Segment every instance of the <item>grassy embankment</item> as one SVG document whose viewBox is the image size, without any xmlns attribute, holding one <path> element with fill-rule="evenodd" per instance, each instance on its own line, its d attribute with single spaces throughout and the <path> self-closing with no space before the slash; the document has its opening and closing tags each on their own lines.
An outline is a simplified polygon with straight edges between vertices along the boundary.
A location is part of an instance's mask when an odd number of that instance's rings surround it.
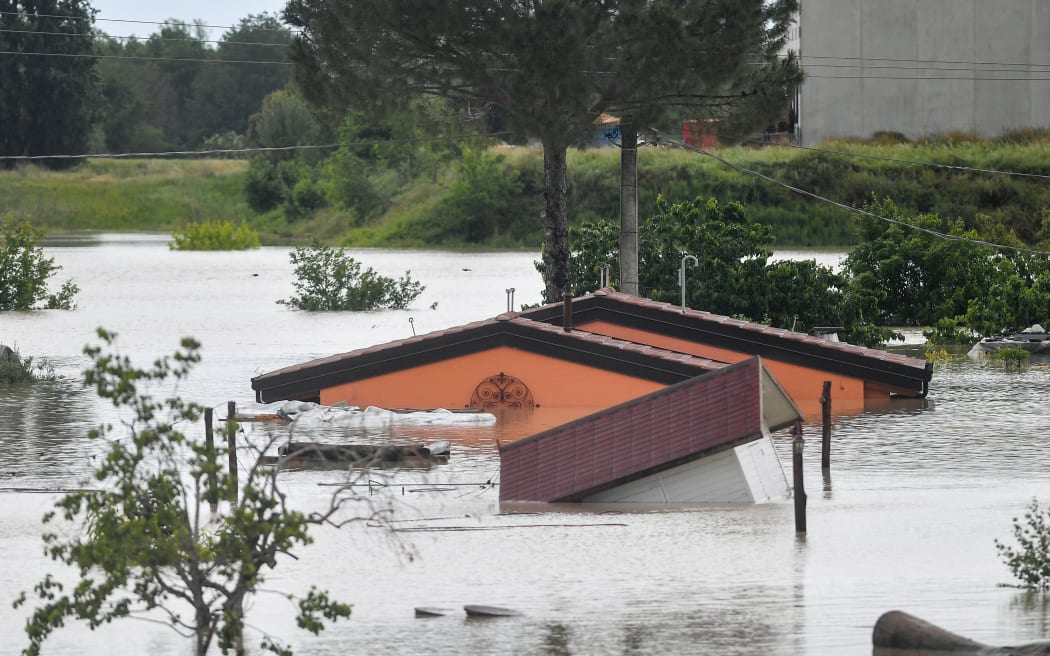
<svg viewBox="0 0 1050 656">
<path fill-rule="evenodd" d="M 0 173 L 0 213 L 13 212 L 17 218 L 30 215 L 34 224 L 54 231 L 169 231 L 189 221 L 248 221 L 267 242 L 302 243 L 315 236 L 329 242 L 372 246 L 454 244 L 461 240 L 428 223 L 456 176 L 451 169 L 435 180 L 419 181 L 395 196 L 385 213 L 367 225 L 350 228 L 345 211 L 325 208 L 310 218 L 287 222 L 279 212 L 258 217 L 247 207 L 242 189 L 247 161 L 92 160 L 69 172 L 55 173 L 33 168 Z M 861 206 L 873 197 L 890 197 L 907 210 L 960 218 L 972 225 L 977 214 L 986 214 L 1012 228 L 1022 240 L 1032 241 L 1041 224 L 1042 210 L 1050 208 L 1050 185 L 1043 179 L 960 171 L 781 147 L 760 149 L 728 148 L 717 152 L 729 161 L 849 205 Z M 639 152 L 639 200 L 642 217 L 652 213 L 658 193 L 673 201 L 702 195 L 743 202 L 755 220 L 774 225 L 780 246 L 839 246 L 851 243 L 852 216 L 837 208 L 802 197 L 757 178 L 739 173 L 700 154 L 668 149 L 644 149 Z M 821 145 L 824 149 L 848 151 L 878 157 L 1050 175 L 1050 131 L 986 140 L 959 135 L 912 143 L 836 142 Z M 614 149 L 570 151 L 570 211 L 574 220 L 618 217 L 619 152 Z M 507 174 L 517 177 L 519 196 L 511 200 L 518 216 L 538 217 L 542 204 L 542 155 L 537 148 L 504 149 Z M 541 237 L 537 218 L 535 229 L 502 233 L 488 245 L 538 247 Z"/>
</svg>

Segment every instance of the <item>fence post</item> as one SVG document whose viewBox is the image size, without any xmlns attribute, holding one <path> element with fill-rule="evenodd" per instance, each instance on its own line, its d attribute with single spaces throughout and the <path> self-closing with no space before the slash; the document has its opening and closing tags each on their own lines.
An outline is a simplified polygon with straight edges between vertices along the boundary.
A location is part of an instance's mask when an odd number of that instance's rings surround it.
<svg viewBox="0 0 1050 656">
<path fill-rule="evenodd" d="M 228 451 L 229 473 L 231 485 L 230 496 L 231 501 L 235 506 L 238 502 L 239 491 L 238 480 L 238 468 L 236 442 L 236 402 L 228 401 L 226 430 Z"/>
<path fill-rule="evenodd" d="M 792 442 L 793 460 L 793 489 L 796 533 L 806 533 L 806 496 L 803 477 L 803 455 L 804 441 L 802 434 L 801 420 L 796 420 L 793 431 L 794 437 Z"/>
<path fill-rule="evenodd" d="M 215 452 L 213 428 L 213 408 L 205 408 L 204 414 L 206 447 L 209 468 L 214 464 L 216 452 Z M 207 497 L 209 501 L 210 510 L 214 514 L 217 510 L 218 493 L 217 489 L 216 472 L 210 471 L 207 477 Z"/>
<path fill-rule="evenodd" d="M 821 399 L 822 413 L 822 440 L 821 463 L 822 469 L 826 470 L 830 470 L 831 429 L 831 381 L 824 381 Z"/>
</svg>

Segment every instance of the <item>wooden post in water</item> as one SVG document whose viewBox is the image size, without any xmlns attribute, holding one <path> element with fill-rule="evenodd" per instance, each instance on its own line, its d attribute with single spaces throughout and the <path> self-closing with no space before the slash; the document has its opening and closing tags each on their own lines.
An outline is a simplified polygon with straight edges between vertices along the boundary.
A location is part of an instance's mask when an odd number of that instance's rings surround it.
<svg viewBox="0 0 1050 656">
<path fill-rule="evenodd" d="M 228 406 L 226 430 L 228 451 L 229 473 L 231 483 L 230 500 L 235 506 L 238 502 L 238 469 L 236 443 L 236 403 L 233 401 L 229 401 Z"/>
<path fill-rule="evenodd" d="M 804 440 L 802 436 L 802 429 L 801 420 L 796 420 L 793 431 L 794 437 L 792 442 L 793 460 L 793 489 L 796 533 L 806 533 L 806 495 L 804 487 L 803 466 L 803 461 L 802 457 L 804 445 Z"/>
<path fill-rule="evenodd" d="M 822 441 L 821 464 L 823 470 L 830 470 L 831 430 L 831 381 L 824 381 L 821 399 L 822 413 Z"/>
<path fill-rule="evenodd" d="M 215 454 L 213 427 L 213 408 L 205 408 L 204 414 L 206 449 L 208 454 L 209 464 L 214 460 Z M 217 511 L 217 490 L 216 473 L 213 471 L 208 474 L 207 485 L 207 496 L 209 500 L 210 509 L 213 514 Z"/>
</svg>

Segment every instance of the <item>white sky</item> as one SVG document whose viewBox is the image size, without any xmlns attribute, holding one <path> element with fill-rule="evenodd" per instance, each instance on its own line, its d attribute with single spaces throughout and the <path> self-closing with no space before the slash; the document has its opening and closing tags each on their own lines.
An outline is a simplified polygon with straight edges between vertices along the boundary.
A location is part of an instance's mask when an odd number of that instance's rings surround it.
<svg viewBox="0 0 1050 656">
<path fill-rule="evenodd" d="M 285 0 L 179 0 L 175 2 L 162 2 L 155 0 L 91 0 L 92 7 L 97 10 L 95 27 L 113 36 L 131 36 L 145 37 L 160 29 L 157 24 L 114 22 L 102 19 L 117 19 L 125 21 L 148 21 L 159 23 L 172 18 L 189 22 L 195 19 L 202 19 L 205 24 L 223 27 L 235 25 L 239 20 L 251 14 L 270 13 L 279 15 L 286 4 Z M 226 29 L 212 29 L 211 34 L 212 38 L 218 39 Z"/>
</svg>

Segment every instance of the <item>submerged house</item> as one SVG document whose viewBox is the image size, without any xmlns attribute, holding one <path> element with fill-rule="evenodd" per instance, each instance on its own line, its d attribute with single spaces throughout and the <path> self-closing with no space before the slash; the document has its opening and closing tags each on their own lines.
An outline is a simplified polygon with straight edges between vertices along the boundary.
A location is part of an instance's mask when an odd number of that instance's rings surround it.
<svg viewBox="0 0 1050 656">
<path fill-rule="evenodd" d="M 835 409 L 863 410 L 866 402 L 895 396 L 925 397 L 933 366 L 920 360 L 672 306 L 604 289 L 568 301 L 315 360 L 253 377 L 257 402 L 266 403 L 290 399 L 398 409 L 481 409 L 500 418 L 485 438 L 501 442 L 501 501 L 626 501 L 650 503 L 709 501 L 764 501 L 786 494 L 787 485 L 769 434 L 802 418 L 800 399 L 817 403 L 824 380 L 832 380 Z"/>
<path fill-rule="evenodd" d="M 564 328 L 507 313 L 496 318 L 329 357 L 263 374 L 251 380 L 258 401 L 264 403 L 288 399 L 309 400 L 329 405 L 340 402 L 363 407 L 410 408 L 482 409 L 498 414 L 506 410 L 531 410 L 510 415 L 501 424 L 499 439 L 515 439 L 602 410 L 727 365 L 723 362 L 598 334 Z"/>
</svg>

